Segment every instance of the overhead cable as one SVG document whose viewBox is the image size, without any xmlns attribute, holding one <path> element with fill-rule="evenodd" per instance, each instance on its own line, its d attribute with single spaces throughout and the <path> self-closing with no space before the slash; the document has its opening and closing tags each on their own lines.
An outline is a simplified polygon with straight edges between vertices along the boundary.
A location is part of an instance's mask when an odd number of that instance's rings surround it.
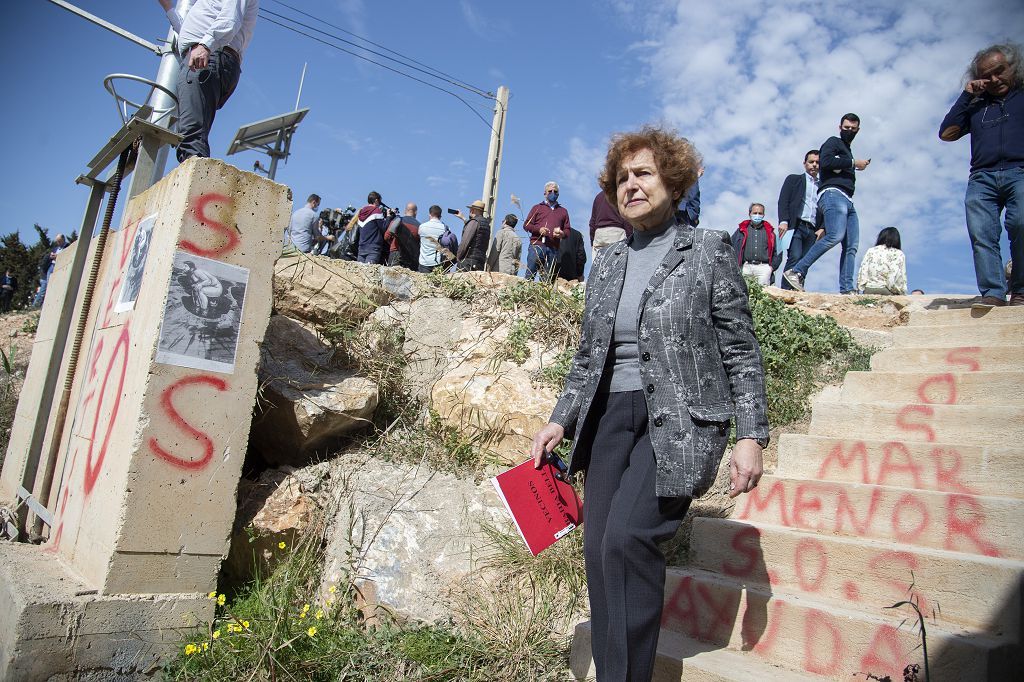
<svg viewBox="0 0 1024 682">
<path fill-rule="evenodd" d="M 387 59 L 390 59 L 413 69 L 417 65 L 427 70 L 423 72 L 444 80 L 491 99 L 495 99 L 495 94 L 472 85 L 454 76 L 366 38 L 344 28 L 280 0 L 271 0 L 275 3 L 355 38 L 402 59 L 395 59 L 379 53 L 354 43 L 348 43 L 357 47 Z M 300 25 L 305 25 L 293 19 L 288 19 Z M 271 11 L 263 8 L 267 12 Z M 344 40 L 333 36 L 340 40 Z"/>
<path fill-rule="evenodd" d="M 413 75 L 407 73 L 386 64 L 381 63 L 363 55 L 308 33 L 288 24 L 280 22 L 265 15 L 266 10 L 260 8 L 259 12 L 264 20 L 320 43 L 346 53 L 397 74 L 405 77 L 452 96 L 462 103 L 478 118 L 482 121 L 487 128 L 495 132 L 493 126 L 467 101 L 457 93 Z M 286 17 L 282 18 L 292 21 Z"/>
</svg>

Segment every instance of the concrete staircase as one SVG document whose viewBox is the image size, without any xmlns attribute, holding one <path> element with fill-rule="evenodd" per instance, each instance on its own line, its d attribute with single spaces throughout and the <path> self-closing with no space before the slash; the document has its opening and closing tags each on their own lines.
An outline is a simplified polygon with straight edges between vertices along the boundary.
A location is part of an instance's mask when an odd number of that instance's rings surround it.
<svg viewBox="0 0 1024 682">
<path fill-rule="evenodd" d="M 1003 308 L 980 313 L 965 309 L 913 313 L 908 326 L 894 330 L 894 346 L 873 356 L 871 372 L 849 372 L 842 386 L 826 392 L 814 403 L 809 435 L 782 435 L 777 469 L 750 495 L 741 496 L 731 519 L 697 518 L 694 522 L 689 567 L 668 571 L 656 680 L 747 680 L 866 679 L 866 674 L 903 681 L 905 666 L 925 663 L 917 617 L 910 606 L 887 608 L 912 597 L 925 615 L 931 680 L 1024 680 L 1021 613 L 1024 551 L 1024 308 Z M 577 626 L 571 665 L 578 677 L 591 676 L 589 623 Z"/>
</svg>

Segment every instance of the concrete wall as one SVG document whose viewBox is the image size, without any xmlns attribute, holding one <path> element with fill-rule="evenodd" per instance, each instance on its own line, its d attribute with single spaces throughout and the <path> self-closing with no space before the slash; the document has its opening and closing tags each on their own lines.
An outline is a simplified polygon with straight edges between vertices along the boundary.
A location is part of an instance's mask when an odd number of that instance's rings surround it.
<svg viewBox="0 0 1024 682">
<path fill-rule="evenodd" d="M 59 455 L 51 501 L 55 522 L 44 547 L 0 544 L 0 676 L 76 674 L 101 669 L 136 673 L 175 643 L 186 613 L 193 625 L 213 610 L 203 595 L 215 587 L 221 560 L 226 555 L 257 385 L 259 349 L 271 313 L 273 269 L 292 203 L 289 189 L 216 160 L 193 158 L 127 204 L 122 229 L 109 235 L 72 389 L 66 425 L 57 435 Z M 11 501 L 26 465 L 24 456 L 39 409 L 39 388 L 53 344 L 71 342 L 55 338 L 55 326 L 66 285 L 70 253 L 61 258 L 48 294 L 0 485 L 3 501 Z M 190 285 L 181 282 L 187 259 L 225 284 L 221 295 L 213 294 L 214 315 L 197 315 Z M 155 216 L 134 308 L 119 311 L 121 291 L 139 269 L 133 246 L 148 216 Z M 75 627 L 41 627 L 38 619 L 56 611 Z M 67 654 L 39 659 L 41 649 Z M 57 586 L 77 585 L 70 595 Z M 46 572 L 23 568 L 45 564 Z"/>
</svg>

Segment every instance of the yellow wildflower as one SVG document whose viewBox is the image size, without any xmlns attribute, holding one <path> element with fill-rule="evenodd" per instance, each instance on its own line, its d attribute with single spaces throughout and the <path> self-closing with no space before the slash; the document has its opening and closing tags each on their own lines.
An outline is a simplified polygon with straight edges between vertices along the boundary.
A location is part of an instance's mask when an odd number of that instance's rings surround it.
<svg viewBox="0 0 1024 682">
<path fill-rule="evenodd" d="M 327 603 L 329 606 L 334 604 L 335 603 L 335 599 L 336 598 L 332 597 L 327 600 Z"/>
<path fill-rule="evenodd" d="M 308 628 L 307 632 L 308 636 L 313 637 L 317 632 L 317 628 L 312 626 Z"/>
<path fill-rule="evenodd" d="M 302 610 L 305 613 L 309 611 L 311 607 L 309 603 L 305 603 Z"/>
<path fill-rule="evenodd" d="M 196 653 L 198 649 L 194 644 L 187 644 L 184 649 L 184 653 L 186 656 L 190 656 Z"/>
<path fill-rule="evenodd" d="M 216 591 L 212 591 L 208 593 L 208 598 L 210 599 L 214 599 L 217 597 L 217 593 Z"/>
<path fill-rule="evenodd" d="M 333 594 L 335 593 L 337 589 L 335 585 L 331 585 L 328 590 L 329 593 Z"/>
<path fill-rule="evenodd" d="M 324 611 L 322 610 L 318 610 L 315 615 L 315 617 L 318 621 L 324 617 Z"/>
<path fill-rule="evenodd" d="M 217 597 L 217 604 L 221 606 L 224 606 L 226 602 L 226 596 L 223 594 L 219 594 Z"/>
<path fill-rule="evenodd" d="M 308 612 L 303 611 L 298 615 L 298 619 L 303 619 L 306 617 L 307 613 Z"/>
<path fill-rule="evenodd" d="M 221 633 L 220 629 L 216 629 L 212 634 L 212 639 L 216 639 L 220 637 Z"/>
<path fill-rule="evenodd" d="M 278 548 L 282 550 L 284 550 L 286 547 L 286 543 L 283 541 L 282 541 L 278 543 Z"/>
<path fill-rule="evenodd" d="M 247 629 L 250 627 L 250 624 L 248 620 L 243 620 L 242 622 L 242 626 Z"/>
<path fill-rule="evenodd" d="M 209 649 L 209 642 L 203 642 L 202 645 L 202 650 L 204 651 L 208 651 Z"/>
</svg>

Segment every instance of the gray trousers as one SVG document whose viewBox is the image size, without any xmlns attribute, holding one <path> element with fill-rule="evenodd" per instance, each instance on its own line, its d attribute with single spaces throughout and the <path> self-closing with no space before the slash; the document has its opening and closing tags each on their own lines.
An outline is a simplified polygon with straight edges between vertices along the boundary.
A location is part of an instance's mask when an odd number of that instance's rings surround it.
<svg viewBox="0 0 1024 682">
<path fill-rule="evenodd" d="M 652 679 L 664 598 L 665 558 L 657 544 L 674 536 L 690 503 L 690 498 L 659 498 L 656 493 L 656 463 L 649 435 L 646 405 L 642 391 L 598 394 L 581 435 L 577 456 L 590 454 L 586 469 L 584 515 L 584 553 L 591 611 L 592 649 L 599 682 L 640 682 Z"/>
<path fill-rule="evenodd" d="M 216 113 L 227 101 L 237 86 L 241 72 L 239 60 L 235 54 L 226 50 L 219 50 L 210 54 L 207 68 L 197 71 L 191 71 L 188 66 L 188 47 L 180 60 L 177 84 L 177 95 L 179 102 L 179 117 L 177 123 L 177 132 L 184 137 L 176 150 L 177 161 L 182 162 L 193 156 L 210 157 L 209 135 Z"/>
</svg>

